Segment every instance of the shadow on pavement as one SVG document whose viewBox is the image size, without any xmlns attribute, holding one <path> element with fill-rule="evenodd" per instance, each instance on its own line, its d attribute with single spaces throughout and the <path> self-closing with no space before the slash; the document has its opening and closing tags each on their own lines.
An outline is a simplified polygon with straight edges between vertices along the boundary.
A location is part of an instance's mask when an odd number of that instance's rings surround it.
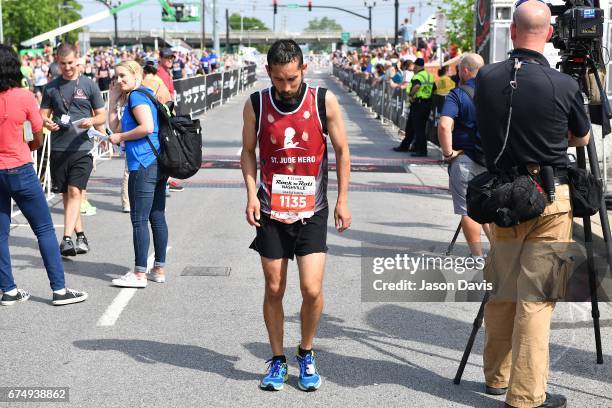
<svg viewBox="0 0 612 408">
<path fill-rule="evenodd" d="M 329 381 L 341 387 L 354 388 L 365 386 L 374 386 L 382 384 L 396 384 L 420 392 L 432 395 L 442 399 L 474 407 L 486 407 L 502 406 L 502 402 L 482 394 L 482 383 L 463 381 L 461 387 L 455 387 L 450 380 L 406 360 L 395 359 L 395 361 L 366 359 L 352 355 L 342 355 L 321 349 L 316 351 L 319 362 L 319 368 L 324 382 Z M 244 347 L 255 356 L 262 359 L 269 358 L 269 345 L 265 343 L 244 343 Z"/>
<path fill-rule="evenodd" d="M 356 241 L 361 244 L 365 243 L 374 245 L 378 247 L 387 247 L 413 251 L 425 251 L 431 253 L 444 254 L 452 238 L 453 234 L 449 232 L 448 236 L 440 240 L 428 240 L 413 233 L 414 238 L 410 238 L 405 234 L 400 234 L 396 235 L 386 233 L 369 231 L 352 228 L 345 231 L 340 235 L 333 226 L 328 225 L 328 235 L 336 235 L 342 238 Z M 458 249 L 462 245 L 461 243 L 457 245 Z"/>
<path fill-rule="evenodd" d="M 457 227 L 453 228 L 442 225 L 422 222 L 369 222 L 372 224 L 377 225 L 394 227 L 403 228 L 421 228 L 434 229 L 442 231 L 447 231 L 454 232 Z"/>
<path fill-rule="evenodd" d="M 76 257 L 68 258 L 62 257 L 65 274 L 70 275 L 78 275 L 86 277 L 99 279 L 109 283 L 113 279 L 128 272 L 130 268 L 123 265 L 119 265 L 106 262 L 96 262 L 84 261 L 82 257 Z M 18 254 L 12 256 L 12 259 L 22 261 L 28 262 L 28 265 L 24 265 L 12 266 L 16 270 L 22 269 L 39 268 L 44 269 L 44 265 L 42 259 L 38 256 Z"/>
<path fill-rule="evenodd" d="M 154 341 L 142 340 L 96 339 L 94 340 L 80 340 L 73 342 L 73 345 L 82 350 L 95 351 L 118 351 L 143 364 L 153 364 L 160 363 L 217 374 L 226 378 L 242 381 L 257 381 L 261 378 L 258 374 L 240 370 L 235 368 L 235 364 L 239 361 L 239 357 L 222 354 L 206 348 L 190 345 L 163 343 Z"/>
<path fill-rule="evenodd" d="M 366 321 L 369 326 L 391 337 L 438 346 L 457 351 L 462 353 L 472 328 L 472 324 L 438 315 L 395 305 L 382 305 L 368 312 L 366 316 Z M 563 356 L 551 366 L 551 370 L 560 371 L 575 376 L 608 383 L 612 382 L 612 367 L 610 363 L 602 365 L 595 364 L 594 340 L 589 351 L 552 343 L 550 345 L 550 352 L 551 360 L 555 360 L 555 356 Z M 484 329 L 481 329 L 474 347 L 471 362 L 479 358 L 483 351 Z M 612 361 L 612 355 L 604 354 L 604 361 L 608 362 Z M 470 320 L 475 317 L 477 311 L 475 307 L 473 316 L 469 316 Z M 612 398 L 601 397 L 612 401 Z M 592 324 L 590 320 L 586 322 Z M 553 326 L 553 330 L 558 328 Z"/>
</svg>

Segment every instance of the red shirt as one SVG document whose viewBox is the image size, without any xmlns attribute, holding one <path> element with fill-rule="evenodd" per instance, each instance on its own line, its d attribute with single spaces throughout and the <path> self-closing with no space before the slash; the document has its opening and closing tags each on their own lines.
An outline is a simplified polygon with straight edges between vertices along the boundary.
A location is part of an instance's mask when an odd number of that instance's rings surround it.
<svg viewBox="0 0 612 408">
<path fill-rule="evenodd" d="M 174 98 L 175 89 L 173 84 L 173 80 L 171 75 L 170 72 L 160 65 L 159 64 L 157 71 L 157 75 L 161 78 L 168 89 L 173 98 Z"/>
<path fill-rule="evenodd" d="M 24 129 L 23 125 L 26 120 L 30 122 L 34 134 L 42 130 L 43 124 L 35 97 L 29 90 L 18 88 L 12 88 L 8 90 L 0 93 L 0 170 L 16 168 L 33 161 L 28 144 L 24 140 Z"/>
</svg>

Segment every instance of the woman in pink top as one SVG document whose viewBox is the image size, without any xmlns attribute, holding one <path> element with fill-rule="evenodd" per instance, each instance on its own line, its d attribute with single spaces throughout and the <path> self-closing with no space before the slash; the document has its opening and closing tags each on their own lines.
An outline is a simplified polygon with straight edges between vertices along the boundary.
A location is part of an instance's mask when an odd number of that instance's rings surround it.
<svg viewBox="0 0 612 408">
<path fill-rule="evenodd" d="M 11 220 L 11 199 L 13 199 L 29 223 L 37 238 L 41 255 L 49 278 L 52 291 L 52 304 L 59 305 L 80 302 L 87 298 L 87 293 L 65 288 L 63 267 L 51 215 L 40 182 L 32 164 L 31 150 L 39 149 L 43 139 L 42 122 L 34 95 L 29 90 L 20 88 L 21 76 L 19 58 L 10 47 L 0 44 L 0 290 L 2 294 L 0 304 L 6 306 L 27 300 L 30 296 L 28 292 L 16 287 L 12 273 L 8 239 Z M 27 143 L 24 139 L 24 124 L 28 120 L 30 124 L 35 139 Z"/>
</svg>

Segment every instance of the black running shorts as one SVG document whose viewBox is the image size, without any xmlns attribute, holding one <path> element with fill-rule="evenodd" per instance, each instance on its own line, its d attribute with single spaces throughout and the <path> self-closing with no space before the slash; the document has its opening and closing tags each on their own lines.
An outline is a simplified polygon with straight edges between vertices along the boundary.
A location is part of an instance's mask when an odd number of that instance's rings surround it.
<svg viewBox="0 0 612 408">
<path fill-rule="evenodd" d="M 303 256 L 314 253 L 325 253 L 328 249 L 326 245 L 327 231 L 328 209 L 327 207 L 315 213 L 311 218 L 301 221 L 297 221 L 291 224 L 287 224 L 271 219 L 269 215 L 261 213 L 261 217 L 259 222 L 261 226 L 256 228 L 257 234 L 250 247 L 252 249 L 256 251 L 263 257 L 273 259 L 285 258 L 294 260 L 294 255 Z"/>
<path fill-rule="evenodd" d="M 87 151 L 71 151 L 65 152 L 51 151 L 50 163 L 52 187 L 53 193 L 66 193 L 69 186 L 74 186 L 81 190 L 86 190 L 87 184 L 93 168 L 93 156 Z"/>
</svg>

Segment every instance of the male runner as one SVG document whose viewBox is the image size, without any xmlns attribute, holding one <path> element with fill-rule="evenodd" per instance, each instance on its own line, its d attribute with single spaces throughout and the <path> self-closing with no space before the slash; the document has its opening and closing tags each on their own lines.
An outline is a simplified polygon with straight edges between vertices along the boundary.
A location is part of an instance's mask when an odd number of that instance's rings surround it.
<svg viewBox="0 0 612 408">
<path fill-rule="evenodd" d="M 282 302 L 285 289 L 288 260 L 297 257 L 302 296 L 301 319 L 301 338 L 296 357 L 300 367 L 298 387 L 306 392 L 320 388 L 321 378 L 316 369 L 313 347 L 313 342 L 323 306 L 322 285 L 325 261 L 328 211 L 327 192 L 328 169 L 327 148 L 328 134 L 336 154 L 338 186 L 338 196 L 334 214 L 336 228 L 340 233 L 350 227 L 351 215 L 347 205 L 350 165 L 349 149 L 338 101 L 332 93 L 323 88 L 313 88 L 304 83 L 304 74 L 307 68 L 300 48 L 294 40 L 279 40 L 273 44 L 267 55 L 267 71 L 273 86 L 251 95 L 244 108 L 243 146 L 241 164 L 247 190 L 246 218 L 249 224 L 257 227 L 257 235 L 250 247 L 260 253 L 265 280 L 264 316 L 273 355 L 260 387 L 267 390 L 281 390 L 288 378 L 288 369 L 283 349 L 284 314 Z M 260 186 L 256 187 L 256 148 L 259 144 Z"/>
</svg>

